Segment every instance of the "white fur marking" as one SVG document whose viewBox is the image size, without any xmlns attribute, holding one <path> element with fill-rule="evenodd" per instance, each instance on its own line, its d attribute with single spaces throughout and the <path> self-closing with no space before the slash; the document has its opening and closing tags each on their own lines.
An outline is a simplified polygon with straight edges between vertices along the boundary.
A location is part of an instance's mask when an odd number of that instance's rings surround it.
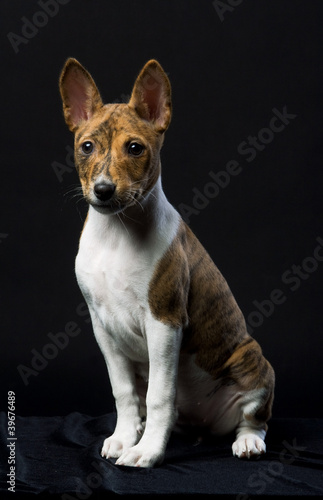
<svg viewBox="0 0 323 500">
<path fill-rule="evenodd" d="M 81 238 L 79 252 L 76 259 L 76 273 L 79 284 L 90 310 L 95 335 L 106 361 L 118 415 L 116 428 L 112 436 L 105 440 L 102 450 L 102 456 L 118 458 L 117 464 L 134 466 L 149 467 L 162 460 L 169 435 L 175 419 L 175 407 L 176 379 L 181 332 L 168 327 L 152 317 L 148 300 L 149 285 L 158 262 L 162 257 L 175 237 L 179 226 L 180 217 L 173 207 L 167 202 L 159 180 L 146 203 L 145 213 L 141 213 L 141 219 L 156 217 L 147 235 L 136 238 L 136 229 L 129 224 L 127 232 L 116 215 L 101 214 L 90 205 L 88 219 Z M 147 420 L 144 432 L 141 423 L 139 408 L 139 398 L 136 391 L 135 370 L 146 374 L 149 360 L 149 385 L 147 395 Z"/>
</svg>

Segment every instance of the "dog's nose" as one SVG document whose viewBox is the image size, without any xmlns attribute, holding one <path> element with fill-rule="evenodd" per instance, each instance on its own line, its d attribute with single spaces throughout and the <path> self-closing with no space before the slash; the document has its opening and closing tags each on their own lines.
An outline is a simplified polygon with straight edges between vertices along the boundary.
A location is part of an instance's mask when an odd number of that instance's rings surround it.
<svg viewBox="0 0 323 500">
<path fill-rule="evenodd" d="M 107 201 L 111 198 L 115 191 L 116 187 L 113 183 L 100 182 L 94 186 L 94 191 L 97 198 L 101 201 Z"/>
</svg>

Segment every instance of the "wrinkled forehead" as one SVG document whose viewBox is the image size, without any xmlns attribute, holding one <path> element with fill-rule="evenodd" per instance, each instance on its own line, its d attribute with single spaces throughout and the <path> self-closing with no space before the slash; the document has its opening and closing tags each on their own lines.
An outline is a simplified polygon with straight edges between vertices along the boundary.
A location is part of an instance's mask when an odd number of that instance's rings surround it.
<svg viewBox="0 0 323 500">
<path fill-rule="evenodd" d="M 155 135 L 153 128 L 150 123 L 143 120 L 138 116 L 135 110 L 131 108 L 126 104 L 122 103 L 116 104 L 107 104 L 91 118 L 91 120 L 83 123 L 80 127 L 75 136 L 75 141 L 77 142 L 86 138 L 102 141 L 104 137 L 111 137 L 120 133 L 123 133 L 129 136 L 147 136 L 147 134 Z"/>
</svg>

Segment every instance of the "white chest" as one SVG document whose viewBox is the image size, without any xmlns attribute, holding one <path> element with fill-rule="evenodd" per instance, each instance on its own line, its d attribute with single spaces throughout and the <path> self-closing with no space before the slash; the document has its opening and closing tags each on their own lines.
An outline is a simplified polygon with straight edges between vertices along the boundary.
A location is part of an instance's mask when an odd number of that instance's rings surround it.
<svg viewBox="0 0 323 500">
<path fill-rule="evenodd" d="M 78 254 L 76 260 L 76 273 L 78 282 L 92 315 L 96 316 L 100 322 L 105 334 L 112 335 L 121 349 L 131 358 L 137 361 L 147 361 L 146 330 L 147 318 L 150 314 L 148 300 L 149 285 L 157 263 L 164 253 L 175 236 L 178 225 L 178 216 L 174 210 L 174 216 L 169 219 L 168 227 L 154 227 L 145 238 L 138 239 L 120 223 L 119 219 L 104 216 L 95 212 L 90 208 L 89 217 L 82 235 Z"/>
<path fill-rule="evenodd" d="M 145 255 L 138 256 L 130 248 L 126 248 L 125 242 L 121 241 L 116 248 L 111 248 L 107 241 L 105 244 L 89 241 L 87 233 L 82 236 L 79 252 L 76 259 L 76 273 L 79 285 L 88 303 L 89 307 L 95 311 L 105 329 L 111 331 L 126 329 L 136 332 L 141 329 L 145 309 L 147 305 L 147 291 L 150 279 L 151 269 L 144 265 Z"/>
</svg>

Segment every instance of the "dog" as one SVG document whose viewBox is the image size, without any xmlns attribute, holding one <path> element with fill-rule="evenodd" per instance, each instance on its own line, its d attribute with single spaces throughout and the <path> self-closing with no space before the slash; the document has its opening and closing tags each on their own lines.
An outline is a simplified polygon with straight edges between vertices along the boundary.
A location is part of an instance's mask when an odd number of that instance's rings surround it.
<svg viewBox="0 0 323 500">
<path fill-rule="evenodd" d="M 265 452 L 265 437 L 272 408 L 274 389 L 274 370 L 263 355 L 259 344 L 248 334 L 244 318 L 227 283 L 207 252 L 173 206 L 168 201 L 162 189 L 160 152 L 172 115 L 171 88 L 167 75 L 156 60 L 148 61 L 137 77 L 128 103 L 103 104 L 98 88 L 88 71 L 75 59 L 69 57 L 61 73 L 59 83 L 65 121 L 75 136 L 75 163 L 84 196 L 89 208 L 80 240 L 75 266 L 77 281 L 89 308 L 95 336 L 106 362 L 117 412 L 117 423 L 113 434 L 105 439 L 101 453 L 102 457 L 116 458 L 116 465 L 151 467 L 163 461 L 168 440 L 172 430 L 195 428 L 221 436 L 235 431 L 235 440 L 232 446 L 233 455 L 239 458 L 257 456 Z"/>
</svg>

